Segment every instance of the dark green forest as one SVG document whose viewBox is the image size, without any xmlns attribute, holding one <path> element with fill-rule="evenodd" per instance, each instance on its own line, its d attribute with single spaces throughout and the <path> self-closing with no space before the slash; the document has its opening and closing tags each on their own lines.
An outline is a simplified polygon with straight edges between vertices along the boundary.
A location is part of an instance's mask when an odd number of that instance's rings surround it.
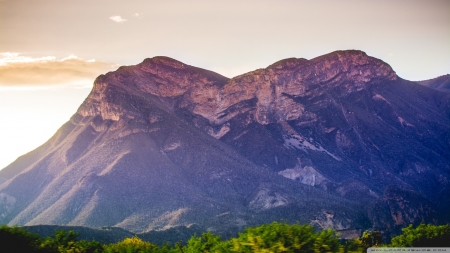
<svg viewBox="0 0 450 253">
<path fill-rule="evenodd" d="M 336 232 L 330 229 L 319 231 L 309 225 L 294 224 L 292 225 L 274 222 L 274 223 L 248 228 L 237 236 L 228 240 L 222 240 L 220 236 L 207 232 L 200 235 L 194 235 L 185 243 L 181 242 L 173 244 L 157 245 L 143 240 L 136 236 L 128 238 L 116 243 L 102 244 L 96 241 L 78 240 L 79 234 L 73 231 L 60 230 L 45 238 L 39 236 L 20 227 L 10 227 L 5 225 L 0 227 L 0 248 L 2 253 L 28 252 L 77 253 L 166 253 L 172 252 L 191 253 L 216 252 L 252 252 L 267 253 L 284 252 L 315 253 L 336 252 L 349 253 L 353 252 L 358 253 L 365 252 L 368 247 L 450 247 L 450 225 L 430 225 L 422 224 L 416 227 L 411 225 L 403 229 L 402 235 L 392 238 L 390 243 L 383 242 L 381 234 L 377 230 L 365 231 L 357 240 L 339 240 Z"/>
</svg>

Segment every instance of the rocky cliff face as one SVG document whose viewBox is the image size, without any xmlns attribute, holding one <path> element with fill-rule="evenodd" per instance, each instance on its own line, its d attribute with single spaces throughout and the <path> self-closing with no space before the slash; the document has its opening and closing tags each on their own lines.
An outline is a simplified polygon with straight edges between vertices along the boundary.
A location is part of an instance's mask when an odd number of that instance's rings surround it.
<svg viewBox="0 0 450 253">
<path fill-rule="evenodd" d="M 369 57 L 361 51 L 342 51 L 323 56 L 311 61 L 293 58 L 280 61 L 266 68 L 247 73 L 229 80 L 215 73 L 196 68 L 166 57 L 158 57 L 147 59 L 139 65 L 130 67 L 122 67 L 113 74 L 100 76 L 96 81 L 94 89 L 87 102 L 83 104 L 78 113 L 84 116 L 91 116 L 99 114 L 105 119 L 112 119 L 117 120 L 123 115 L 128 115 L 130 111 L 121 111 L 122 105 L 114 107 L 106 95 L 113 86 L 120 87 L 125 83 L 137 91 L 163 98 L 178 98 L 178 108 L 188 108 L 189 111 L 206 119 L 213 125 L 220 125 L 245 111 L 253 110 L 253 120 L 264 125 L 272 123 L 299 119 L 305 107 L 292 99 L 313 94 L 322 91 L 317 91 L 322 83 L 328 83 L 329 88 L 338 86 L 345 93 L 350 93 L 362 89 L 365 83 L 378 80 L 396 80 L 397 77 L 390 66 L 377 59 Z M 253 106 L 238 106 L 252 100 L 256 100 Z"/>
<path fill-rule="evenodd" d="M 277 220 L 298 221 L 339 230 L 383 226 L 387 232 L 396 230 L 399 225 L 420 221 L 437 222 L 445 219 L 442 214 L 450 210 L 450 206 L 438 196 L 449 196 L 448 180 L 450 176 L 450 98 L 448 93 L 439 92 L 399 78 L 389 65 L 360 51 L 338 51 L 311 60 L 290 58 L 277 62 L 267 67 L 229 79 L 215 73 L 194 67 L 166 57 L 154 57 L 134 66 L 122 67 L 97 78 L 91 93 L 73 117 L 44 145 L 24 156 L 0 172 L 4 182 L 0 187 L 0 222 L 12 224 L 62 224 L 92 226 L 117 226 L 137 232 L 194 224 L 224 234 L 252 225 Z M 419 199 L 426 201 L 427 205 L 405 204 Z M 388 190 L 391 185 L 396 185 L 400 191 Z"/>
<path fill-rule="evenodd" d="M 401 229 L 411 224 L 417 226 L 422 223 L 438 223 L 438 217 L 432 203 L 422 195 L 410 190 L 403 190 L 396 186 L 390 185 L 385 190 L 381 198 L 371 204 L 368 210 L 372 225 L 376 228 L 380 228 L 388 235 L 401 234 Z"/>
</svg>

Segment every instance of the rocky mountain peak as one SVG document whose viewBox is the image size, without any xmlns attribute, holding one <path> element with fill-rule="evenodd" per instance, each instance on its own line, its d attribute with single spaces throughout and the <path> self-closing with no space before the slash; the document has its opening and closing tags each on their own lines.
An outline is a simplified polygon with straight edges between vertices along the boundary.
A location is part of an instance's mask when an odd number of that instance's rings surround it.
<svg viewBox="0 0 450 253">
<path fill-rule="evenodd" d="M 140 65 L 144 66 L 151 65 L 149 66 L 161 65 L 166 66 L 177 69 L 183 69 L 189 66 L 179 61 L 169 57 L 163 56 L 155 56 L 157 57 L 150 58 L 146 58 Z"/>
<path fill-rule="evenodd" d="M 227 78 L 214 72 L 188 65 L 168 57 L 158 56 L 159 57 L 147 58 L 141 63 L 134 66 L 124 66 L 115 71 L 99 76 L 94 83 L 94 88 L 89 96 L 77 112 L 83 116 L 89 116 L 102 115 L 102 119 L 109 119 L 118 120 L 122 114 L 131 115 L 136 109 L 125 105 L 129 102 L 123 103 L 123 99 L 130 93 L 141 93 L 156 97 L 182 101 L 183 106 L 190 104 L 203 103 L 204 99 L 198 97 L 207 94 L 217 93 L 218 87 L 229 80 Z"/>
<path fill-rule="evenodd" d="M 366 83 L 376 80 L 396 80 L 397 76 L 390 66 L 382 61 L 372 57 L 361 51 L 353 50 L 335 52 L 309 60 L 301 58 L 290 58 L 279 61 L 264 69 L 260 69 L 240 75 L 230 79 L 210 71 L 188 65 L 168 57 L 160 56 L 146 59 L 141 63 L 135 66 L 120 67 L 117 71 L 108 73 L 97 78 L 93 91 L 87 100 L 91 106 L 83 105 L 79 113 L 85 116 L 96 114 L 100 111 L 104 118 L 116 118 L 123 113 L 117 112 L 120 106 L 110 98 L 117 95 L 118 90 L 127 90 L 131 89 L 163 98 L 177 99 L 177 107 L 185 108 L 194 113 L 206 119 L 213 125 L 219 125 L 223 124 L 232 118 L 245 112 L 250 112 L 254 120 L 261 124 L 297 119 L 304 114 L 304 106 L 299 103 L 299 99 L 319 96 L 325 92 L 336 90 L 343 96 L 364 89 Z M 114 94 L 109 96 L 105 95 L 111 88 Z M 106 104 L 100 107 L 109 109 L 99 109 L 99 104 Z"/>
<path fill-rule="evenodd" d="M 276 62 L 267 67 L 266 69 L 272 69 L 277 70 L 275 69 L 292 68 L 297 67 L 298 65 L 307 63 L 308 61 L 307 59 L 301 58 L 288 58 Z"/>
<path fill-rule="evenodd" d="M 368 56 L 365 52 L 357 50 L 348 50 L 346 51 L 337 51 L 312 59 L 311 61 L 315 71 L 314 72 L 319 82 L 328 81 L 334 78 L 339 78 L 348 79 L 345 81 L 352 81 L 356 86 L 360 86 L 364 83 L 366 83 L 375 79 L 391 80 L 396 80 L 397 78 L 396 74 L 388 64 L 376 58 Z"/>
<path fill-rule="evenodd" d="M 311 60 L 292 58 L 281 60 L 267 67 L 232 78 L 219 92 L 221 96 L 218 100 L 220 104 L 213 115 L 205 115 L 208 119 L 216 124 L 221 124 L 239 113 L 235 110 L 230 110 L 234 113 L 226 113 L 233 107 L 239 107 L 241 112 L 252 110 L 238 105 L 249 100 L 256 99 L 254 110 L 254 118 L 258 123 L 263 124 L 297 119 L 303 115 L 304 107 L 299 101 L 303 99 L 320 96 L 324 93 L 337 92 L 344 96 L 356 91 L 360 91 L 365 88 L 365 84 L 375 80 L 391 81 L 396 80 L 397 76 L 390 66 L 382 61 L 372 57 L 361 51 L 351 50 L 347 51 L 337 51 Z"/>
</svg>

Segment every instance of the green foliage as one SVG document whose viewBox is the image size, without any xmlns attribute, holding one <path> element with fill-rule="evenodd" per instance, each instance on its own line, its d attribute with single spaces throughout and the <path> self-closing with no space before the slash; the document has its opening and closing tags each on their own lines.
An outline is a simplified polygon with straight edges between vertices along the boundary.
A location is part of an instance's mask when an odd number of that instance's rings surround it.
<svg viewBox="0 0 450 253">
<path fill-rule="evenodd" d="M 59 249 L 63 249 L 68 247 L 70 242 L 71 245 L 79 235 L 75 231 L 71 231 L 57 230 L 54 235 L 46 238 L 45 239 L 41 246 L 49 251 L 52 251 L 59 252 Z"/>
<path fill-rule="evenodd" d="M 334 231 L 330 229 L 328 229 L 320 232 L 315 239 L 314 246 L 315 252 L 321 252 L 319 253 L 326 252 L 337 252 L 339 249 L 339 240 L 337 239 Z"/>
<path fill-rule="evenodd" d="M 240 233 L 238 238 L 232 238 L 232 252 L 239 252 L 297 252 L 311 253 L 314 252 L 336 252 L 339 248 L 339 242 L 336 237 L 334 232 L 330 230 L 323 231 L 319 233 L 315 233 L 313 227 L 308 225 L 301 225 L 297 224 L 291 225 L 276 222 L 252 228 L 247 228 L 244 233 Z"/>
<path fill-rule="evenodd" d="M 29 252 L 31 253 L 38 252 L 42 252 L 40 246 L 41 242 L 41 238 L 38 236 L 21 228 L 17 227 L 9 227 L 5 225 L 0 227 L 0 233 L 1 245 L 0 245 L 2 252 L 17 253 Z"/>
<path fill-rule="evenodd" d="M 136 236 L 135 236 L 131 238 L 126 238 L 122 241 L 115 244 L 111 244 L 105 247 L 104 252 L 107 253 L 146 253 L 161 252 L 158 246 L 141 240 L 141 239 Z"/>
<path fill-rule="evenodd" d="M 360 239 L 355 239 L 357 240 L 345 240 L 340 247 L 340 248 L 339 252 L 348 253 L 354 252 L 358 252 L 358 253 L 362 251 L 362 248 Z M 364 252 L 366 252 L 365 250 Z"/>
<path fill-rule="evenodd" d="M 277 252 L 308 253 L 322 253 L 331 252 L 354 253 L 364 252 L 368 247 L 381 246 L 381 233 L 376 230 L 372 231 L 365 231 L 360 239 L 344 241 L 341 245 L 332 229 L 316 232 L 312 226 L 295 224 L 291 225 L 274 222 L 274 223 L 248 228 L 236 238 L 224 241 L 217 235 L 207 232 L 199 236 L 195 235 L 191 237 L 185 246 L 178 243 L 173 246 L 167 244 L 161 247 L 136 237 L 127 238 L 120 242 L 107 245 L 103 245 L 95 241 L 77 240 L 78 234 L 73 231 L 58 231 L 53 235 L 44 239 L 22 228 L 4 226 L 0 226 L 0 246 L 1 252 L 60 253 L 178 253 L 230 253 L 234 252 L 253 253 L 273 253 Z M 389 247 L 450 247 L 450 225 L 437 226 L 422 224 L 414 229 L 411 225 L 403 229 L 403 234 L 393 238 Z"/>
<path fill-rule="evenodd" d="M 407 227 L 402 229 L 402 234 L 396 237 L 392 238 L 391 245 L 389 246 L 396 247 L 450 247 L 450 225 L 440 225 L 442 226 L 420 224 L 418 227 L 414 228 L 410 225 Z"/>
<path fill-rule="evenodd" d="M 69 231 L 59 230 L 52 236 L 48 237 L 42 242 L 41 247 L 45 252 L 66 253 L 98 253 L 103 252 L 103 246 L 99 243 L 95 241 L 89 241 L 83 240 L 77 241 L 76 238 L 80 235 L 72 230 Z"/>
<path fill-rule="evenodd" d="M 103 245 L 96 241 L 92 241 L 80 240 L 81 241 L 73 242 L 69 242 L 66 248 L 59 251 L 59 252 L 70 253 L 99 253 L 103 252 Z"/>
<path fill-rule="evenodd" d="M 365 231 L 364 231 L 360 239 L 361 245 L 365 247 L 366 248 L 372 247 L 372 246 L 376 245 L 374 237 L 375 237 L 373 232 L 367 230 Z"/>
<path fill-rule="evenodd" d="M 341 246 L 341 251 L 345 253 L 350 252 L 360 252 L 365 253 L 369 247 L 381 247 L 382 245 L 382 236 L 380 232 L 376 229 L 373 231 L 367 231 L 369 230 L 364 231 L 360 238 L 359 238 L 355 240 L 349 240 L 344 243 L 345 244 Z"/>
<path fill-rule="evenodd" d="M 196 253 L 203 252 L 201 253 L 220 252 L 230 252 L 229 249 L 229 243 L 227 242 L 223 242 L 220 237 L 209 232 L 205 233 L 204 233 L 199 237 L 195 235 L 188 240 L 187 246 L 181 250 L 185 253 Z"/>
</svg>

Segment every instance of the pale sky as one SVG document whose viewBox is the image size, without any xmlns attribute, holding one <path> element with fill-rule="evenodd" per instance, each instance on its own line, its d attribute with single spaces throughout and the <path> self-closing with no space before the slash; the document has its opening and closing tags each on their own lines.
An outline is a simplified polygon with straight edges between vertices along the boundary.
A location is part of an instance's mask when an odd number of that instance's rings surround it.
<svg viewBox="0 0 450 253">
<path fill-rule="evenodd" d="M 71 117 L 89 93 L 96 76 L 124 65 L 137 64 L 146 58 L 162 55 L 174 58 L 187 64 L 208 69 L 229 77 L 267 66 L 278 60 L 291 57 L 310 59 L 336 50 L 359 49 L 390 64 L 400 77 L 410 80 L 424 80 L 450 73 L 450 0 L 379 0 L 373 1 L 337 0 L 280 0 L 260 1 L 175 0 L 0 0 L 0 169 L 6 166 L 17 158 L 42 144 L 54 134 L 56 130 Z"/>
</svg>

